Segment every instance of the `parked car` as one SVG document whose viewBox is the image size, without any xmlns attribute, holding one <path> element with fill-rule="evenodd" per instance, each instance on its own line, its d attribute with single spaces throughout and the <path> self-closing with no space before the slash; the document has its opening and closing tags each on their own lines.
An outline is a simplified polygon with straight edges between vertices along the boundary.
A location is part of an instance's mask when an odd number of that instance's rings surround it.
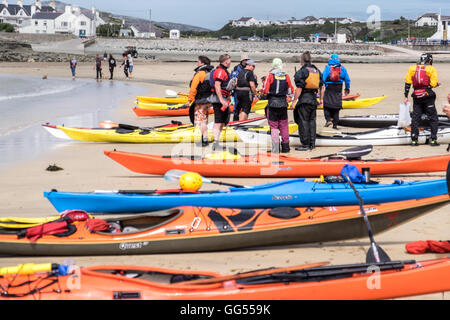
<svg viewBox="0 0 450 320">
<path fill-rule="evenodd" d="M 270 40 L 269 37 L 262 37 L 261 40 L 264 41 L 269 41 Z"/>
<path fill-rule="evenodd" d="M 270 40 L 274 41 L 280 41 L 280 38 L 276 37 L 275 37 Z"/>
<path fill-rule="evenodd" d="M 250 41 L 261 41 L 261 38 L 257 36 L 253 36 L 248 39 Z"/>
<path fill-rule="evenodd" d="M 293 41 L 296 42 L 306 42 L 305 38 L 303 37 L 296 37 L 298 38 L 294 38 Z"/>
<path fill-rule="evenodd" d="M 241 36 L 237 39 L 243 41 L 248 41 L 249 39 L 249 37 L 247 36 Z"/>
<path fill-rule="evenodd" d="M 222 36 L 218 39 L 223 40 L 229 40 L 232 38 L 230 36 L 224 35 L 226 36 Z"/>
<path fill-rule="evenodd" d="M 285 42 L 289 42 L 293 40 L 290 38 L 283 38 L 279 41 Z"/>
</svg>

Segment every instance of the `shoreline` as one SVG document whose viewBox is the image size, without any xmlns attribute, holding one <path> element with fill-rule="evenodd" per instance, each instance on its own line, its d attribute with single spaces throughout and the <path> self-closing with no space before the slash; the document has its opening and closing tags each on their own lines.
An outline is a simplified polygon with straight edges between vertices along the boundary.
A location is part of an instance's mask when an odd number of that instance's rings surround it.
<svg viewBox="0 0 450 320">
<path fill-rule="evenodd" d="M 161 177 L 147 176 L 132 173 L 104 156 L 102 151 L 115 149 L 123 151 L 160 154 L 169 154 L 173 145 L 156 144 L 146 145 L 69 142 L 59 144 L 55 149 L 38 158 L 14 164 L 7 169 L 0 169 L 4 182 L 0 186 L 0 200 L 4 204 L 0 209 L 0 216 L 39 217 L 58 214 L 41 193 L 55 188 L 62 191 L 90 191 L 98 189 L 139 189 L 172 188 L 176 185 L 164 181 Z M 134 264 L 186 270 L 202 270 L 232 273 L 271 267 L 291 266 L 320 261 L 328 260 L 333 264 L 362 263 L 369 246 L 368 238 L 329 243 L 261 248 L 222 252 L 163 255 L 129 256 L 69 257 L 82 266 L 105 264 Z M 402 82 L 407 64 L 397 66 L 391 64 L 389 69 L 382 65 L 349 65 L 348 69 L 353 79 L 352 92 L 360 92 L 364 98 L 385 94 L 389 97 L 375 107 L 358 110 L 347 110 L 342 114 L 395 113 L 402 95 Z M 450 227 L 449 205 L 374 237 L 394 260 L 427 260 L 444 256 L 435 254 L 412 256 L 405 252 L 404 246 L 407 242 L 419 240 L 447 240 Z M 144 63 L 140 60 L 135 66 L 135 78 L 129 81 L 123 80 L 117 68 L 118 81 L 144 86 L 150 96 L 161 96 L 171 83 L 178 83 L 170 89 L 185 92 L 194 67 L 193 63 L 162 63 L 158 62 Z M 68 65 L 60 63 L 20 63 L 0 63 L 0 74 L 10 70 L 13 74 L 41 75 L 45 71 L 49 77 L 61 75 L 71 77 Z M 376 147 L 368 158 L 402 158 L 445 154 L 447 145 L 436 148 L 425 146 L 413 149 L 408 146 L 386 147 Z M 125 123 L 144 125 L 154 125 L 170 122 L 169 118 L 137 119 L 130 108 L 136 97 L 130 97 L 121 101 L 113 111 L 115 117 Z M 0 267 L 30 262 L 63 262 L 66 258 L 35 257 L 31 258 L 1 257 Z M 345 148 L 319 148 L 313 152 L 292 152 L 291 156 L 308 157 L 329 153 Z M 95 74 L 91 64 L 80 63 L 79 74 L 81 78 L 88 78 Z M 443 84 L 450 83 L 450 75 L 444 73 L 444 67 L 437 66 Z M 270 65 L 262 63 L 257 66 L 256 73 L 260 76 L 268 72 Z M 65 170 L 53 173 L 45 171 L 46 167 L 54 162 Z M 269 182 L 270 178 L 245 179 L 245 184 L 257 184 Z M 425 299 L 450 299 L 450 293 L 426 296 Z M 448 87 L 444 86 L 437 90 L 439 100 L 445 98 Z M 298 64 L 286 63 L 286 69 L 291 75 Z M 242 183 L 242 179 L 221 179 L 228 182 Z M 323 126 L 323 113 L 318 112 L 319 122 Z M 188 117 L 180 117 L 175 120 L 187 122 Z"/>
</svg>

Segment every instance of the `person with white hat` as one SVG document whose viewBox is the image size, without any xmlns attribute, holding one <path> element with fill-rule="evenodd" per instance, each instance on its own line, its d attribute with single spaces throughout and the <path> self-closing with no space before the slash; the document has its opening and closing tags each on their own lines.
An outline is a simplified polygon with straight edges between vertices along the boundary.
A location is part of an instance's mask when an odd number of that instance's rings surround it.
<svg viewBox="0 0 450 320">
<path fill-rule="evenodd" d="M 256 75 L 253 73 L 256 67 L 256 63 L 252 60 L 248 60 L 246 66 L 239 74 L 237 78 L 237 82 L 235 90 L 235 94 L 237 102 L 235 105 L 235 109 L 239 114 L 239 121 L 248 120 L 248 114 L 250 113 L 253 101 L 257 94 L 257 88 L 258 84 Z"/>
<path fill-rule="evenodd" d="M 248 54 L 244 53 L 241 54 L 240 63 L 236 65 L 230 75 L 231 82 L 232 80 L 236 81 L 237 78 L 240 72 L 246 68 L 247 62 L 249 58 Z M 235 108 L 234 112 L 233 121 L 238 121 L 240 117 L 240 111 L 237 107 L 238 103 L 238 98 L 236 92 L 234 92 L 233 96 L 234 98 Z"/>
<path fill-rule="evenodd" d="M 266 116 L 271 129 L 272 145 L 272 153 L 280 153 L 280 133 L 281 135 L 281 153 L 290 153 L 289 140 L 289 128 L 287 96 L 294 91 L 289 75 L 283 71 L 283 63 L 281 59 L 275 58 L 272 64 L 272 69 L 266 79 L 264 85 L 264 90 L 263 94 L 267 96 L 268 100 L 268 104 L 266 110 Z"/>
</svg>

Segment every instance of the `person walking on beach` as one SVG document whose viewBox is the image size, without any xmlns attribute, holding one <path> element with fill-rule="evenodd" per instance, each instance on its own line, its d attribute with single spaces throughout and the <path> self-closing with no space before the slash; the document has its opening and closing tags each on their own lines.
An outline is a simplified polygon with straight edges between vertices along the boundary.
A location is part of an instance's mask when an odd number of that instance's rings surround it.
<svg viewBox="0 0 450 320">
<path fill-rule="evenodd" d="M 257 94 L 257 88 L 258 84 L 256 75 L 253 73 L 256 67 L 256 63 L 252 60 L 247 60 L 246 66 L 239 74 L 237 78 L 237 82 L 235 90 L 235 97 L 238 98 L 234 108 L 240 110 L 238 121 L 247 120 L 249 114 L 251 110 L 252 104 Z"/>
<path fill-rule="evenodd" d="M 125 53 L 122 58 L 122 62 L 121 67 L 123 66 L 123 70 L 126 78 L 129 79 L 129 62 L 128 57 Z"/>
<path fill-rule="evenodd" d="M 245 69 L 248 59 L 249 61 L 249 56 L 246 54 L 242 54 L 240 63 L 234 67 L 234 68 L 230 75 L 230 79 L 234 79 L 234 81 L 237 81 L 237 78 L 241 71 Z M 237 121 L 239 120 L 241 111 L 238 106 L 238 99 L 236 91 L 235 90 L 233 95 L 234 99 L 234 106 L 235 104 L 233 121 Z"/>
<path fill-rule="evenodd" d="M 294 80 L 297 88 L 294 97 L 292 105 L 295 105 L 294 115 L 295 121 L 299 127 L 299 134 L 302 147 L 295 148 L 298 151 L 315 150 L 316 130 L 316 120 L 317 106 L 323 104 L 323 99 L 324 89 L 322 75 L 319 69 L 312 64 L 311 55 L 309 51 L 307 51 L 301 55 L 302 68 L 296 72 Z M 317 94 L 320 93 L 320 102 L 317 101 Z"/>
<path fill-rule="evenodd" d="M 437 136 L 439 120 L 435 105 L 436 95 L 432 89 L 440 85 L 436 68 L 432 66 L 433 62 L 433 55 L 424 53 L 422 55 L 418 64 L 410 67 L 405 78 L 405 96 L 404 103 L 407 104 L 409 100 L 408 97 L 412 85 L 414 90 L 412 95 L 413 99 L 413 108 L 411 128 L 411 146 L 418 146 L 419 129 L 419 125 L 422 115 L 425 114 L 429 117 L 431 130 L 431 146 L 440 146 L 437 140 Z"/>
<path fill-rule="evenodd" d="M 196 127 L 200 129 L 202 137 L 201 142 L 203 147 L 208 146 L 208 118 L 211 105 L 209 98 L 212 93 L 212 87 L 210 83 L 210 74 L 213 69 L 213 67 L 209 58 L 205 56 L 198 56 L 198 64 L 193 78 L 190 84 L 190 90 L 188 96 L 188 101 L 190 120 Z"/>
<path fill-rule="evenodd" d="M 117 64 L 116 60 L 113 56 L 111 53 L 109 56 L 108 62 L 109 62 L 110 79 L 111 80 L 113 80 L 114 72 L 114 70 Z"/>
<path fill-rule="evenodd" d="M 214 118 L 213 137 L 214 141 L 213 146 L 213 150 L 219 150 L 220 146 L 219 141 L 222 130 L 229 120 L 229 101 L 231 93 L 227 88 L 230 80 L 230 76 L 228 69 L 231 64 L 231 57 L 227 54 L 222 54 L 219 58 L 219 65 L 213 71 L 211 75 L 211 81 L 213 94 L 211 97 L 212 104 L 214 111 Z"/>
<path fill-rule="evenodd" d="M 345 95 L 350 94 L 350 86 L 351 80 L 345 67 L 341 65 L 337 54 L 332 54 L 331 58 L 328 63 L 323 72 L 323 81 L 325 85 L 325 91 L 323 100 L 324 114 L 326 121 L 326 127 L 334 126 L 332 127 L 336 130 L 339 122 L 339 114 L 342 107 L 342 95 L 343 85 L 345 82 Z"/>
<path fill-rule="evenodd" d="M 127 55 L 128 61 L 128 66 L 129 74 L 129 78 L 132 78 L 133 76 L 134 63 L 133 56 L 130 54 Z"/>
<path fill-rule="evenodd" d="M 70 61 L 70 67 L 72 75 L 72 79 L 75 79 L 76 75 L 76 71 L 77 63 L 78 63 L 75 57 L 71 57 L 73 58 Z"/>
<path fill-rule="evenodd" d="M 95 62 L 94 68 L 96 71 L 96 78 L 97 80 L 102 79 L 102 60 L 98 54 L 97 54 Z"/>
<path fill-rule="evenodd" d="M 283 63 L 281 59 L 275 58 L 272 63 L 272 69 L 266 78 L 263 86 L 264 90 L 263 93 L 266 97 L 267 95 L 268 103 L 266 110 L 266 115 L 271 130 L 272 144 L 272 153 L 277 155 L 280 151 L 280 133 L 281 135 L 281 153 L 290 153 L 289 138 L 289 128 L 287 96 L 294 91 L 289 75 L 283 71 Z"/>
<path fill-rule="evenodd" d="M 106 62 L 108 58 L 108 55 L 106 51 L 105 51 L 103 56 L 103 60 Z"/>
</svg>

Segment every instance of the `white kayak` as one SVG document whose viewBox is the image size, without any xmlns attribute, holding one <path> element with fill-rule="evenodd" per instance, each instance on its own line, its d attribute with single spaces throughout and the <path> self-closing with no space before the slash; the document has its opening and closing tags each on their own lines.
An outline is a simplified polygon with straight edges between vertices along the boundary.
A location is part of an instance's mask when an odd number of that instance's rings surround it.
<svg viewBox="0 0 450 320">
<path fill-rule="evenodd" d="M 374 145 L 379 146 L 402 145 L 407 145 L 411 143 L 411 135 L 410 131 L 403 128 L 395 127 L 380 129 L 362 132 L 350 133 L 344 133 L 337 131 L 329 130 L 326 135 L 317 134 L 316 142 L 316 146 L 353 146 Z M 266 133 L 251 132 L 243 128 L 235 130 L 242 141 L 248 144 L 254 144 L 267 145 L 271 143 L 271 135 Z M 450 127 L 440 127 L 438 133 L 438 143 L 450 143 Z M 431 134 L 429 130 L 424 130 L 420 132 L 419 140 L 419 144 L 424 144 L 429 143 Z M 297 134 L 290 134 L 290 143 L 292 146 L 301 145 L 299 135 Z"/>
<path fill-rule="evenodd" d="M 399 120 L 399 114 L 376 114 L 378 115 L 355 116 L 351 116 L 341 117 L 339 123 L 340 126 L 350 127 L 357 128 L 385 128 L 393 126 L 396 126 Z M 445 115 L 438 115 L 440 125 L 450 125 L 449 118 Z M 428 118 L 425 114 L 420 122 L 420 126 L 429 127 L 430 123 Z"/>
</svg>

